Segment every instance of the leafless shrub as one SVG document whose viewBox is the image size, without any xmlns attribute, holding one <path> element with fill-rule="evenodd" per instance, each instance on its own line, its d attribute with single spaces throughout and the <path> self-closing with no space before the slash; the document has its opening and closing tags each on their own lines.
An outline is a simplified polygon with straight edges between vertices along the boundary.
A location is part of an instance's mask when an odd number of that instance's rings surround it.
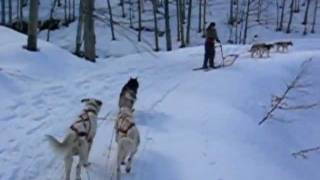
<svg viewBox="0 0 320 180">
<path fill-rule="evenodd" d="M 319 103 L 318 102 L 298 105 L 290 105 L 288 101 L 296 98 L 290 97 L 289 94 L 294 91 L 300 93 L 308 94 L 307 88 L 311 87 L 312 83 L 306 83 L 302 82 L 303 77 L 307 74 L 307 70 L 312 60 L 311 58 L 302 63 L 301 67 L 299 71 L 293 80 L 288 84 L 286 84 L 286 88 L 284 92 L 280 95 L 273 95 L 271 99 L 271 107 L 270 109 L 258 124 L 262 125 L 266 120 L 271 119 L 277 120 L 281 122 L 291 122 L 289 121 L 278 118 L 276 118 L 274 114 L 276 110 L 304 110 L 313 108 L 319 105 Z"/>
</svg>

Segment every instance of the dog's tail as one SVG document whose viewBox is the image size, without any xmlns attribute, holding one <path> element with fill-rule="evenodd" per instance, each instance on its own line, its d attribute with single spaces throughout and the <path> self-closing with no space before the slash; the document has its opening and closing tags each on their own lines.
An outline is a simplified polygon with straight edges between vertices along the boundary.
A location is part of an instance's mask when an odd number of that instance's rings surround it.
<svg viewBox="0 0 320 180">
<path fill-rule="evenodd" d="M 71 143 L 70 143 L 72 139 L 72 134 L 70 134 L 66 136 L 65 139 L 61 142 L 54 137 L 50 135 L 46 135 L 46 137 L 48 140 L 50 145 L 55 153 L 60 154 L 65 154 L 66 151 Z"/>
</svg>

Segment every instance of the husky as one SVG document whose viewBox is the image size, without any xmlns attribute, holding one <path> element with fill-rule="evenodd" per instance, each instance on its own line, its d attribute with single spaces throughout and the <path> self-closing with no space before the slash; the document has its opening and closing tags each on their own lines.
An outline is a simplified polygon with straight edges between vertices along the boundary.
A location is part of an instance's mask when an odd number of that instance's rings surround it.
<svg viewBox="0 0 320 180">
<path fill-rule="evenodd" d="M 253 44 L 250 50 L 248 51 L 251 52 L 251 57 L 253 58 L 255 54 L 258 54 L 261 59 L 266 52 L 268 58 L 269 56 L 270 58 L 270 53 L 271 49 L 275 46 L 272 44 L 261 43 L 257 44 Z"/>
<path fill-rule="evenodd" d="M 281 41 L 279 42 L 275 42 L 274 44 L 276 47 L 276 51 L 279 52 L 280 52 L 281 47 L 282 48 L 281 52 L 285 52 L 288 51 L 288 47 L 291 46 L 293 46 L 293 43 L 290 41 Z"/>
<path fill-rule="evenodd" d="M 133 114 L 133 110 L 127 107 L 122 107 L 119 112 L 117 118 L 115 125 L 116 137 L 116 141 L 118 145 L 117 151 L 116 170 L 116 180 L 120 180 L 121 169 L 121 165 L 125 165 L 125 169 L 127 173 L 130 173 L 131 169 L 132 160 L 138 149 L 138 147 L 140 143 L 140 137 L 138 129 L 134 121 Z"/>
<path fill-rule="evenodd" d="M 62 142 L 59 141 L 54 137 L 50 135 L 47 135 L 47 138 L 51 146 L 56 154 L 64 156 L 65 168 L 65 180 L 70 180 L 70 176 L 73 160 L 73 156 L 79 156 L 79 163 L 76 168 L 76 179 L 79 180 L 82 178 L 80 177 L 81 171 L 81 167 L 86 167 L 90 165 L 88 161 L 89 154 L 91 149 L 92 143 L 96 133 L 97 127 L 97 117 L 103 103 L 99 100 L 91 98 L 81 99 L 81 103 L 85 103 L 85 107 L 80 114 L 77 119 L 70 127 L 69 133 L 66 136 Z"/>
<path fill-rule="evenodd" d="M 119 108 L 126 107 L 130 108 L 128 109 L 133 109 L 134 103 L 136 102 L 137 96 L 137 92 L 139 87 L 139 83 L 137 78 L 134 78 L 130 77 L 129 81 L 124 85 L 121 91 L 119 99 Z"/>
</svg>

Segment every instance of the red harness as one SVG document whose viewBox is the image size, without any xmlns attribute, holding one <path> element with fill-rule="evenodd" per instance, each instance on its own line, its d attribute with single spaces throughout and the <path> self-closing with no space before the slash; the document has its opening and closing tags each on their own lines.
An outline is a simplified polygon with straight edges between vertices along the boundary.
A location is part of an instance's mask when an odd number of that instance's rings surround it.
<svg viewBox="0 0 320 180">
<path fill-rule="evenodd" d="M 79 116 L 80 120 L 77 121 L 70 126 L 70 129 L 74 131 L 79 137 L 84 137 L 86 138 L 88 142 L 92 142 L 92 138 L 89 137 L 89 133 L 91 129 L 91 122 L 89 118 L 89 114 L 90 112 L 96 114 L 96 111 L 95 111 L 91 109 L 86 109 L 83 111 L 85 112 L 80 115 Z M 87 129 L 87 126 L 85 122 L 88 122 L 88 130 L 87 132 L 83 131 L 81 131 L 78 129 L 77 129 L 75 125 L 79 123 L 83 123 L 84 128 Z"/>
</svg>

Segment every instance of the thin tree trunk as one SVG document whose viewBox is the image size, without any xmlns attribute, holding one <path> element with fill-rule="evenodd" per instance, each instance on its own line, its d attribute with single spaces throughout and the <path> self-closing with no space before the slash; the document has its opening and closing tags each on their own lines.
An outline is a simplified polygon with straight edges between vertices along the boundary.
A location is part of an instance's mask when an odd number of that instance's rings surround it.
<svg viewBox="0 0 320 180">
<path fill-rule="evenodd" d="M 303 24 L 305 25 L 303 35 L 306 35 L 307 33 L 308 19 L 309 9 L 311 0 L 307 0 L 307 4 L 305 12 L 304 20 Z"/>
<path fill-rule="evenodd" d="M 202 37 L 205 37 L 206 27 L 207 22 L 206 21 L 206 15 L 207 11 L 206 13 L 207 7 L 207 0 L 204 0 L 203 9 L 203 28 L 202 26 L 203 30 L 202 28 L 203 33 Z"/>
<path fill-rule="evenodd" d="M 133 4 L 132 0 L 129 0 L 129 18 L 130 28 L 133 28 L 133 21 L 132 23 L 133 17 Z"/>
<path fill-rule="evenodd" d="M 235 44 L 238 44 L 238 38 L 239 24 L 239 12 L 240 14 L 239 9 L 239 0 L 237 0 L 237 2 L 236 6 L 237 4 L 236 9 L 236 15 L 235 22 L 236 20 L 235 35 Z"/>
<path fill-rule="evenodd" d="M 199 8 L 198 23 L 198 32 L 201 33 L 202 29 L 202 0 L 199 0 Z"/>
<path fill-rule="evenodd" d="M 317 12 L 319 0 L 315 0 L 315 3 L 313 16 L 313 20 L 311 33 L 315 33 L 315 28 L 316 22 L 317 18 L 316 20 L 317 14 Z"/>
<path fill-rule="evenodd" d="M 54 0 L 53 4 L 50 11 L 50 22 L 53 22 L 52 21 L 53 19 L 53 15 L 55 7 L 57 3 L 57 0 Z M 45 40 L 50 41 L 50 32 L 51 26 L 50 25 L 52 24 L 50 23 L 48 28 L 47 35 L 47 39 Z"/>
<path fill-rule="evenodd" d="M 286 0 L 283 0 L 282 3 L 282 7 L 280 20 L 279 27 L 277 29 L 278 31 L 282 31 L 283 28 L 284 14 L 286 2 Z"/>
<path fill-rule="evenodd" d="M 233 4 L 234 0 L 230 0 L 230 5 L 229 16 L 228 23 L 229 25 L 233 25 L 234 18 L 233 11 L 233 6 L 234 2 Z"/>
<path fill-rule="evenodd" d="M 9 0 L 8 5 L 9 3 L 9 13 L 8 11 L 9 15 L 9 24 L 11 27 L 12 21 L 12 0 Z"/>
<path fill-rule="evenodd" d="M 165 29 L 166 33 L 165 31 L 166 37 L 166 45 L 167 51 L 171 51 L 172 49 L 171 32 L 170 22 L 169 7 L 169 0 L 164 0 L 164 4 L 165 18 Z"/>
<path fill-rule="evenodd" d="M 38 0 L 30 0 L 29 16 L 28 33 L 28 38 L 27 49 L 31 51 L 37 51 L 37 34 L 38 16 Z"/>
<path fill-rule="evenodd" d="M 279 15 L 279 2 L 280 1 L 276 0 L 276 32 L 279 27 L 279 18 L 280 20 Z"/>
<path fill-rule="evenodd" d="M 94 23 L 93 15 L 94 5 L 94 0 L 85 0 L 83 5 L 84 9 L 84 21 L 85 25 L 84 32 L 84 57 L 88 60 L 94 62 L 95 62 L 96 55 L 95 52 L 95 46 L 96 40 L 95 36 Z"/>
<path fill-rule="evenodd" d="M 71 0 L 68 0 L 68 12 L 69 10 L 68 15 L 68 22 L 71 22 L 72 18 L 71 16 L 72 16 L 71 10 L 72 6 L 71 4 Z"/>
<path fill-rule="evenodd" d="M 73 0 L 72 3 L 72 11 L 73 9 L 72 14 L 72 21 L 75 21 L 75 7 L 76 9 L 75 4 L 75 0 Z M 81 1 L 82 0 L 80 0 L 80 1 Z"/>
<path fill-rule="evenodd" d="M 247 2 L 246 13 L 245 18 L 245 22 L 244 33 L 243 40 L 243 44 L 246 44 L 247 37 L 248 27 L 249 19 L 250 11 L 250 7 L 251 1 L 249 0 Z"/>
<path fill-rule="evenodd" d="M 123 18 L 126 17 L 125 12 L 125 8 L 124 4 L 125 4 L 124 0 L 120 0 L 121 8 L 122 16 Z"/>
<path fill-rule="evenodd" d="M 117 39 L 115 37 L 114 29 L 113 18 L 112 10 L 110 2 L 110 0 L 107 0 L 109 13 L 110 19 L 110 24 L 112 37 L 112 41 L 113 40 Z"/>
<path fill-rule="evenodd" d="M 5 0 L 1 0 L 1 10 L 2 14 L 0 15 L 2 15 L 1 20 L 1 24 L 4 25 L 6 24 L 6 19 L 5 4 Z"/>
<path fill-rule="evenodd" d="M 81 52 L 82 38 L 83 21 L 83 1 L 85 0 L 80 0 L 79 9 L 79 13 L 78 22 L 76 38 L 76 46 L 75 53 L 76 55 L 81 56 Z"/>
<path fill-rule="evenodd" d="M 24 8 L 23 3 L 24 3 L 23 0 L 20 0 L 20 5 L 19 9 L 20 19 L 19 23 L 20 25 L 20 29 L 22 32 L 23 28 L 23 24 L 22 23 L 24 18 L 23 11 L 23 6 Z"/>
<path fill-rule="evenodd" d="M 290 15 L 287 27 L 286 33 L 290 33 L 291 31 L 291 25 L 293 17 L 293 4 L 294 0 L 291 1 L 290 10 Z"/>
<path fill-rule="evenodd" d="M 141 12 L 142 14 L 141 9 L 141 2 L 140 1 L 142 0 L 138 0 L 138 40 L 140 43 L 141 39 L 141 35 L 142 27 Z"/>
<path fill-rule="evenodd" d="M 179 6 L 179 0 L 176 0 L 176 10 L 177 24 L 177 41 L 180 41 L 181 39 L 180 22 L 181 24 L 180 19 L 180 6 L 179 8 L 180 4 Z"/>
<path fill-rule="evenodd" d="M 183 16 L 183 4 L 182 0 L 179 0 L 179 6 L 180 14 L 179 12 L 180 22 L 180 28 L 181 34 L 180 32 L 181 38 L 181 43 L 180 47 L 183 47 L 181 48 L 185 47 L 184 31 Z"/>
<path fill-rule="evenodd" d="M 155 51 L 159 51 L 159 46 L 158 33 L 158 29 L 157 14 L 157 4 L 156 0 L 152 0 L 153 8 L 154 24 L 154 29 L 155 45 Z"/>
<path fill-rule="evenodd" d="M 66 26 L 68 24 L 67 15 L 67 0 L 64 0 L 64 22 Z"/>
<path fill-rule="evenodd" d="M 260 22 L 261 18 L 262 10 L 262 0 L 258 0 L 258 9 L 257 18 L 257 22 Z"/>
<path fill-rule="evenodd" d="M 311 0 L 307 0 L 306 8 L 304 16 L 304 20 L 303 20 L 302 24 L 305 24 L 303 25 L 307 24 L 308 16 L 309 8 Z"/>
<path fill-rule="evenodd" d="M 190 42 L 190 35 L 191 23 L 192 9 L 192 0 L 189 0 L 188 12 L 188 16 L 187 31 L 186 40 L 186 44 L 189 44 Z"/>
</svg>

